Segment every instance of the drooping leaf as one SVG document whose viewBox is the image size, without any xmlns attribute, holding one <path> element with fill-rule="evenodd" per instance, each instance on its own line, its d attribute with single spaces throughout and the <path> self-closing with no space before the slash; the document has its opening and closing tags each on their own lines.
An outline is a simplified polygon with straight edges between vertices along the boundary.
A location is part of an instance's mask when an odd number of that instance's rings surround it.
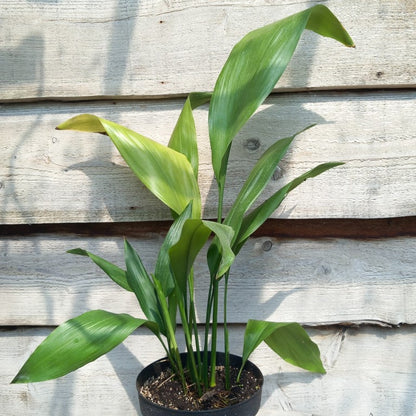
<svg viewBox="0 0 416 416">
<path fill-rule="evenodd" d="M 127 314 L 116 314 L 101 310 L 94 310 L 85 313 L 64 323 L 54 330 L 36 349 L 23 366 L 11 383 L 25 383 L 49 380 L 63 376 L 93 361 L 102 355 L 108 352 L 118 345 L 137 328 L 144 324 L 157 335 L 158 331 L 157 325 L 153 322 L 135 318 Z"/>
<path fill-rule="evenodd" d="M 126 239 L 125 242 L 125 259 L 127 270 L 126 275 L 128 283 L 133 290 L 139 302 L 141 308 L 146 317 L 151 321 L 156 322 L 160 328 L 160 330 L 165 336 L 165 325 L 161 316 L 158 300 L 155 292 L 155 288 L 152 279 L 148 274 L 139 256 Z"/>
<path fill-rule="evenodd" d="M 308 179 L 315 177 L 330 169 L 345 164 L 342 162 L 330 162 L 319 165 L 296 178 L 280 189 L 243 219 L 239 234 L 233 247 L 234 252 L 237 254 L 241 248 L 253 232 L 255 232 L 270 216 L 279 206 L 284 199 L 288 194 L 291 191 Z"/>
<path fill-rule="evenodd" d="M 192 110 L 204 104 L 210 100 L 211 93 L 191 93 L 188 97 L 176 124 L 169 143 L 169 147 L 185 155 L 191 164 L 196 178 L 198 180 L 198 169 L 199 165 L 198 160 L 198 152 L 196 128 Z"/>
<path fill-rule="evenodd" d="M 306 331 L 298 323 L 281 323 L 253 320 L 249 320 L 247 324 L 244 338 L 243 357 L 243 366 L 251 354 L 263 340 L 275 352 L 286 361 L 294 365 L 313 372 L 322 373 L 326 373 L 321 361 L 319 348 L 310 338 Z"/>
<path fill-rule="evenodd" d="M 182 291 L 185 291 L 186 280 L 191 270 L 196 257 L 209 238 L 211 231 L 215 233 L 221 247 L 222 261 L 219 273 L 224 274 L 232 264 L 235 256 L 231 249 L 231 240 L 234 234 L 232 228 L 219 223 L 210 221 L 193 219 L 190 219 L 185 222 L 180 239 L 169 251 L 171 262 L 172 271 Z"/>
<path fill-rule="evenodd" d="M 277 165 L 285 154 L 295 137 L 312 126 L 306 128 L 290 137 L 279 140 L 268 148 L 257 162 L 243 186 L 224 221 L 224 223 L 230 225 L 234 230 L 236 234 L 238 233 L 243 217 L 247 211 L 256 200 L 266 186 L 273 174 Z"/>
<path fill-rule="evenodd" d="M 221 189 L 224 185 L 225 179 L 225 174 L 231 143 L 236 134 L 270 93 L 285 70 L 293 54 L 304 29 L 310 29 L 323 36 L 330 37 L 348 46 L 354 46 L 353 41 L 337 19 L 328 8 L 322 5 L 318 5 L 251 32 L 235 45 L 228 58 L 217 80 L 211 100 L 209 115 L 209 131 L 212 155 L 212 161 L 215 175 Z"/>
<path fill-rule="evenodd" d="M 57 129 L 64 130 L 68 129 L 92 132 L 106 133 L 111 139 L 124 159 L 136 175 L 150 191 L 176 213 L 180 214 L 192 200 L 195 217 L 200 217 L 201 203 L 199 189 L 191 164 L 183 154 L 137 133 L 120 125 L 93 115 L 84 114 L 70 119 L 58 126 Z"/>
<path fill-rule="evenodd" d="M 173 274 L 182 294 L 186 294 L 186 282 L 193 265 L 195 258 L 208 239 L 211 232 L 203 223 L 202 220 L 193 219 L 189 219 L 184 224 L 179 241 L 169 250 L 170 262 Z"/>
<path fill-rule="evenodd" d="M 221 258 L 216 277 L 217 279 L 223 276 L 228 270 L 231 266 L 235 258 L 235 255 L 231 247 L 232 242 L 234 237 L 234 232 L 232 228 L 224 224 L 208 221 L 204 221 L 204 224 L 211 229 L 212 232 L 214 232 L 216 245 L 218 247 Z"/>
<path fill-rule="evenodd" d="M 116 283 L 125 289 L 129 291 L 133 291 L 128 282 L 127 283 L 126 272 L 122 269 L 110 262 L 85 250 L 80 248 L 74 249 L 66 251 L 71 254 L 86 256 L 88 257 L 97 265 Z"/>
<path fill-rule="evenodd" d="M 174 287 L 174 280 L 171 273 L 169 250 L 179 241 L 185 221 L 191 218 L 192 212 L 192 201 L 181 214 L 173 223 L 170 228 L 163 242 L 159 252 L 155 268 L 155 275 L 161 285 L 164 295 L 168 296 L 171 294 Z"/>
<path fill-rule="evenodd" d="M 99 133 L 104 134 L 108 134 L 104 126 L 101 122 L 100 118 L 90 114 L 83 114 L 73 117 L 62 123 L 55 128 L 58 130 L 74 130 L 86 132 Z"/>
</svg>

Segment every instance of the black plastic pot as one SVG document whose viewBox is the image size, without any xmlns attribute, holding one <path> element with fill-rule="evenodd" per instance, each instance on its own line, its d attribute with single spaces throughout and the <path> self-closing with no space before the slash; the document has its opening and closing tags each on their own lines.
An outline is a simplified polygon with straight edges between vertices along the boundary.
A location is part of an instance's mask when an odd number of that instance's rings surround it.
<svg viewBox="0 0 416 416">
<path fill-rule="evenodd" d="M 250 398 L 244 401 L 225 408 L 208 410 L 201 410 L 195 411 L 170 409 L 154 403 L 142 396 L 140 392 L 143 385 L 150 377 L 156 377 L 170 366 L 167 357 L 154 362 L 143 369 L 139 374 L 137 378 L 136 385 L 139 395 L 140 410 L 143 416 L 236 416 L 255 416 L 260 408 L 263 380 L 263 376 L 259 368 L 251 362 L 247 361 L 245 368 L 254 374 L 259 381 L 260 387 Z M 236 355 L 230 354 L 230 366 L 239 368 L 242 362 L 242 358 Z M 217 352 L 217 365 L 224 365 L 225 353 Z M 181 359 L 185 364 L 187 353 L 181 353 Z"/>
</svg>

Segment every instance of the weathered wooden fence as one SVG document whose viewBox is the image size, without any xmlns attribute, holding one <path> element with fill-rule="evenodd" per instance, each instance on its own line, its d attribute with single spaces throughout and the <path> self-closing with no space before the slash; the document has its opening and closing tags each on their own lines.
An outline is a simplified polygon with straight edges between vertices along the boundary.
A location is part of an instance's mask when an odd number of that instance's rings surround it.
<svg viewBox="0 0 416 416">
<path fill-rule="evenodd" d="M 114 351 L 77 372 L 55 381 L 29 385 L 8 384 L 37 344 L 60 322 L 95 307 L 139 316 L 134 298 L 118 289 L 90 261 L 65 254 L 68 249 L 80 246 L 122 264 L 122 236 L 128 236 L 150 267 L 168 224 L 169 212 L 146 192 L 105 137 L 54 131 L 54 127 L 71 116 L 87 111 L 124 124 L 166 144 L 188 91 L 212 90 L 214 81 L 233 44 L 248 31 L 320 2 L 330 7 L 344 24 L 358 46 L 351 51 L 330 40 L 306 33 L 286 73 L 271 96 L 236 138 L 230 169 L 230 190 L 235 193 L 250 167 L 269 143 L 314 122 L 319 125 L 300 136 L 265 192 L 270 193 L 288 179 L 324 161 L 343 160 L 346 164 L 300 186 L 249 243 L 234 269 L 230 289 L 233 352 L 241 352 L 243 324 L 249 318 L 300 322 L 307 325 L 315 341 L 320 345 L 327 375 L 317 376 L 287 365 L 264 345 L 253 356 L 266 375 L 265 393 L 260 415 L 414 415 L 416 411 L 416 113 L 416 4 L 415 0 L 332 0 L 324 1 L 178 0 L 44 1 L 0 0 L 0 259 L 0 414 L 10 415 L 134 415 L 138 409 L 134 381 L 138 370 L 164 353 L 147 331 L 139 330 Z M 215 189 L 208 155 L 207 106 L 195 111 L 201 150 L 201 183 L 206 216 L 214 216 Z M 200 296 L 205 289 L 205 269 L 196 269 L 201 283 Z"/>
</svg>

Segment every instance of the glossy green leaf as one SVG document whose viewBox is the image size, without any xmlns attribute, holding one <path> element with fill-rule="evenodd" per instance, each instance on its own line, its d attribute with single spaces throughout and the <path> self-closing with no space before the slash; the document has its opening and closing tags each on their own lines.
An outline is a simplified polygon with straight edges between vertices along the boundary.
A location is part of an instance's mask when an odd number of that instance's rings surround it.
<svg viewBox="0 0 416 416">
<path fill-rule="evenodd" d="M 151 278 L 148 274 L 139 256 L 126 239 L 125 242 L 125 259 L 127 270 L 126 275 L 128 283 L 133 290 L 139 302 L 141 308 L 146 317 L 151 321 L 156 322 L 159 326 L 161 331 L 165 336 L 165 326 L 162 317 L 161 317 L 159 305 L 155 290 L 154 284 Z"/>
<path fill-rule="evenodd" d="M 144 324 L 157 335 L 159 329 L 155 323 L 133 317 L 127 314 L 116 314 L 101 310 L 93 310 L 85 313 L 64 323 L 54 330 L 36 349 L 23 366 L 11 383 L 24 383 L 44 381 L 60 377 L 77 369 L 96 359 L 111 350 L 118 345 L 137 328 Z"/>
<path fill-rule="evenodd" d="M 251 32 L 235 45 L 222 70 L 217 80 L 211 100 L 209 115 L 209 130 L 212 154 L 212 161 L 215 175 L 221 189 L 224 185 L 226 169 L 231 143 L 236 134 L 270 93 L 285 70 L 293 54 L 304 29 L 310 29 L 321 35 L 333 38 L 347 46 L 354 46 L 353 42 L 338 20 L 325 6 L 317 5 L 311 8 Z"/>
<path fill-rule="evenodd" d="M 305 129 L 297 133 L 290 137 L 279 140 L 269 147 L 260 158 L 255 165 L 232 206 L 230 211 L 224 221 L 224 223 L 231 226 L 236 234 L 238 233 L 243 217 L 247 211 L 257 199 L 266 186 L 275 171 L 277 165 L 286 153 L 290 145 L 296 136 L 312 126 L 310 126 Z"/>
<path fill-rule="evenodd" d="M 113 122 L 91 115 L 84 114 L 70 119 L 57 127 L 61 130 L 68 129 L 84 131 L 105 133 L 110 137 L 122 156 L 135 174 L 151 192 L 175 212 L 179 214 L 185 209 L 189 202 L 193 201 L 194 216 L 200 217 L 201 205 L 199 189 L 192 167 L 186 156 L 172 149 Z"/>
<path fill-rule="evenodd" d="M 188 97 L 176 124 L 169 143 L 169 147 L 185 155 L 191 164 L 196 178 L 198 180 L 198 168 L 199 166 L 198 157 L 197 134 L 192 110 L 210 101 L 211 93 L 191 93 Z"/>
<path fill-rule="evenodd" d="M 319 165 L 296 178 L 280 189 L 243 219 L 239 234 L 236 240 L 236 243 L 233 247 L 235 253 L 237 254 L 241 248 L 253 232 L 255 232 L 270 216 L 279 206 L 284 199 L 289 193 L 291 191 L 308 179 L 315 177 L 330 169 L 345 164 L 341 162 L 330 162 Z"/>
<path fill-rule="evenodd" d="M 174 287 L 174 281 L 171 270 L 169 251 L 179 240 L 186 220 L 190 219 L 192 214 L 192 203 L 190 203 L 177 219 L 173 222 L 163 242 L 159 252 L 155 268 L 155 276 L 161 284 L 161 287 L 165 296 L 169 296 L 171 294 Z M 173 300 L 172 307 L 177 303 Z"/>
<path fill-rule="evenodd" d="M 234 234 L 232 228 L 219 223 L 210 221 L 193 219 L 188 219 L 184 225 L 180 239 L 177 244 L 172 247 L 169 252 L 173 274 L 180 287 L 182 292 L 184 293 L 187 278 L 191 270 L 196 257 L 209 238 L 211 231 L 215 233 L 221 248 L 222 260 L 218 274 L 224 274 L 232 264 L 235 256 L 231 249 L 231 241 Z"/>
<path fill-rule="evenodd" d="M 243 366 L 251 354 L 263 340 L 267 345 L 283 359 L 288 362 L 294 365 L 313 372 L 321 373 L 325 373 L 320 357 L 319 348 L 310 338 L 306 331 L 298 323 L 281 323 L 253 320 L 249 320 L 247 324 L 244 338 L 243 357 Z"/>
<path fill-rule="evenodd" d="M 129 291 L 133 291 L 128 282 L 127 283 L 126 272 L 122 269 L 110 262 L 85 250 L 80 248 L 74 249 L 66 251 L 71 254 L 86 256 L 88 257 L 98 266 L 116 283 L 125 289 Z"/>
</svg>

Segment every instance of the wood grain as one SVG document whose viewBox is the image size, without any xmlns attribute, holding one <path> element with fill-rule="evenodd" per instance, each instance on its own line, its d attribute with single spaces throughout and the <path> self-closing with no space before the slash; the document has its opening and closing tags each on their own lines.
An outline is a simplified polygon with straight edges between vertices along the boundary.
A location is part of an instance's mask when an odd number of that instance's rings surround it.
<svg viewBox="0 0 416 416">
<path fill-rule="evenodd" d="M 322 162 L 340 160 L 348 163 L 300 186 L 249 242 L 234 266 L 230 283 L 229 314 L 232 352 L 242 353 L 243 324 L 249 318 L 299 322 L 310 325 L 308 330 L 320 347 L 327 376 L 312 375 L 285 363 L 263 344 L 252 356 L 266 376 L 260 416 L 361 415 L 410 416 L 416 414 L 416 265 L 416 135 L 415 131 L 416 85 L 416 1 L 303 0 L 110 0 L 46 1 L 0 0 L 0 266 L 0 413 L 6 415 L 110 416 L 139 414 L 134 382 L 139 369 L 163 355 L 163 350 L 144 329 L 139 329 L 118 348 L 81 370 L 56 381 L 26 385 L 8 384 L 33 350 L 56 325 L 87 310 L 100 308 L 142 316 L 134 297 L 118 288 L 88 259 L 65 254 L 66 250 L 80 246 L 122 265 L 123 257 L 122 237 L 126 235 L 152 270 L 171 214 L 149 194 L 128 169 L 106 137 L 53 130 L 57 124 L 84 111 L 122 123 L 166 145 L 187 93 L 198 90 L 210 90 L 232 47 L 246 32 L 316 4 L 326 4 L 339 18 L 356 42 L 356 49 L 350 49 L 306 31 L 287 70 L 272 95 L 237 136 L 232 150 L 225 210 L 229 208 L 251 167 L 272 142 L 314 124 L 319 124 L 298 137 L 265 191 L 265 198 L 290 179 Z M 195 112 L 200 148 L 200 183 L 206 218 L 216 217 L 216 189 L 210 165 L 206 105 Z M 197 301 L 202 302 L 208 289 L 203 257 L 196 264 L 198 282 Z"/>
<path fill-rule="evenodd" d="M 322 162 L 341 160 L 347 164 L 304 183 L 287 198 L 273 217 L 286 218 L 382 218 L 416 215 L 415 149 L 414 114 L 416 91 L 384 91 L 363 93 L 307 93 L 275 95 L 270 97 L 235 139 L 230 162 L 225 209 L 229 207 L 254 163 L 271 143 L 316 122 L 318 125 L 299 136 L 277 170 L 273 179 L 264 192 L 264 198 L 270 195 L 287 181 Z M 26 224 L 41 223 L 151 221 L 171 218 L 169 211 L 144 188 L 125 165 L 108 138 L 98 135 L 54 130 L 55 126 L 73 115 L 86 112 L 112 119 L 162 143 L 167 143 L 182 105 L 182 100 L 159 101 L 72 103 L 1 105 L 0 121 L 2 125 L 0 144 L 4 162 L 0 167 L 0 224 Z M 206 217 L 216 217 L 216 186 L 212 175 L 207 127 L 207 106 L 195 113 L 199 135 L 200 157 L 200 185 Z"/>
<path fill-rule="evenodd" d="M 249 241 L 233 266 L 229 286 L 229 299 L 228 318 L 230 322 L 245 323 L 249 318 L 300 322 L 315 325 L 346 323 L 351 324 L 372 323 L 383 325 L 416 324 L 416 277 L 415 273 L 416 239 L 409 237 L 375 240 L 328 239 L 321 240 L 281 239 L 260 237 Z M 68 249 L 80 247 L 123 266 L 123 239 L 104 237 L 75 237 L 56 235 L 41 235 L 29 237 L 4 237 L 0 239 L 0 251 L 2 255 L 2 267 L 0 273 L 0 288 L 3 300 L 0 304 L 0 325 L 56 325 L 88 310 L 104 308 L 117 313 L 127 313 L 142 317 L 135 296 L 119 288 L 96 266 L 87 258 L 65 254 Z M 149 272 L 153 272 L 158 250 L 162 242 L 162 235 L 149 232 L 146 237 L 128 239 L 140 255 Z M 196 265 L 196 295 L 200 321 L 204 321 L 205 305 L 208 282 L 205 258 L 201 256 Z"/>
<path fill-rule="evenodd" d="M 312 33 L 305 33 L 293 60 L 278 86 L 280 90 L 358 88 L 395 86 L 414 87 L 416 76 L 416 35 L 414 29 L 416 22 L 414 1 L 350 0 L 306 1 L 231 0 L 216 2 L 205 0 L 179 1 L 146 0 L 138 2 L 131 0 L 111 0 L 106 2 L 81 0 L 75 4 L 71 0 L 35 3 L 19 0 L 1 0 L 2 24 L 0 28 L 0 96 L 2 100 L 20 100 L 40 98 L 80 99 L 104 96 L 143 97 L 177 95 L 199 90 L 212 90 L 217 76 L 233 45 L 251 30 L 290 15 L 318 3 L 327 5 L 346 27 L 357 45 L 356 50 L 349 50 L 331 40 L 322 38 Z"/>
<path fill-rule="evenodd" d="M 262 407 L 258 416 L 333 415 L 347 416 L 366 415 L 411 415 L 415 414 L 416 376 L 415 354 L 416 348 L 416 328 L 407 326 L 393 329 L 364 327 L 359 329 L 341 328 L 309 330 L 313 339 L 319 346 L 327 374 L 322 376 L 309 373 L 287 364 L 274 354 L 264 343 L 250 358 L 262 369 L 265 379 Z M 135 381 L 138 372 L 146 365 L 162 356 L 163 352 L 152 335 L 140 329 L 112 352 L 85 367 L 58 380 L 27 385 L 10 385 L 9 383 L 29 355 L 50 330 L 34 328 L 20 328 L 15 330 L 5 329 L 0 338 L 0 405 L 3 413 L 10 416 L 31 415 L 53 416 L 58 415 L 72 416 L 95 415 L 110 416 L 139 414 Z M 231 329 L 232 352 L 241 353 L 244 328 L 234 325 Z"/>
</svg>

